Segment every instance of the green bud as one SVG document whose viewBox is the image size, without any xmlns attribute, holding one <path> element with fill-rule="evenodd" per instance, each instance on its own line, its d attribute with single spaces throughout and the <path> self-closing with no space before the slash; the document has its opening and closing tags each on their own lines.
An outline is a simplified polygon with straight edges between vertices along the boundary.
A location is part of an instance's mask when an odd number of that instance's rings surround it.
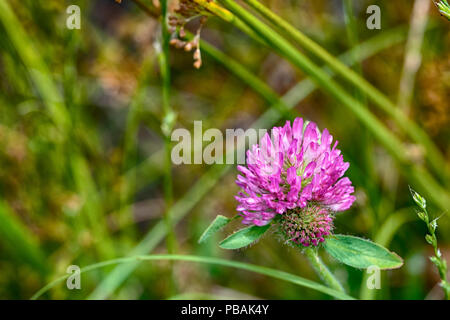
<svg viewBox="0 0 450 320">
<path fill-rule="evenodd" d="M 419 218 L 423 221 L 427 222 L 428 220 L 428 218 L 425 212 L 421 211 L 417 211 L 417 214 Z"/>
<path fill-rule="evenodd" d="M 450 292 L 450 283 L 446 282 L 443 279 L 440 284 L 441 287 L 445 290 Z"/>
<path fill-rule="evenodd" d="M 163 131 L 164 136 L 168 137 L 170 135 L 176 121 L 177 115 L 175 112 L 171 111 L 165 115 L 162 122 L 161 127 L 162 133 Z"/>
<path fill-rule="evenodd" d="M 435 219 L 430 222 L 430 227 L 433 232 L 435 232 L 435 231 L 437 227 L 437 219 Z"/>
<path fill-rule="evenodd" d="M 410 191 L 413 198 L 413 199 L 417 205 L 421 208 L 425 210 L 426 208 L 426 200 L 419 194 L 410 187 Z"/>
<path fill-rule="evenodd" d="M 433 256 L 431 257 L 430 258 L 431 262 L 436 265 L 437 268 L 440 268 L 440 261 L 437 257 Z"/>
<path fill-rule="evenodd" d="M 431 235 L 427 234 L 425 237 L 426 241 L 431 245 L 434 245 L 434 239 Z"/>
</svg>

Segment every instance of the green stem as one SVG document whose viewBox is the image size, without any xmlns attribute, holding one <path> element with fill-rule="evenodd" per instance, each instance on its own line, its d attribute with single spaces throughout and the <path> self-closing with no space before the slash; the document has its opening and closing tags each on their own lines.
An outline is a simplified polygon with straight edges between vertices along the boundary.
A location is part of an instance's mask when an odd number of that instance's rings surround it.
<svg viewBox="0 0 450 320">
<path fill-rule="evenodd" d="M 311 266 L 312 266 L 316 273 L 329 287 L 333 289 L 341 292 L 345 292 L 345 291 L 341 284 L 329 270 L 322 261 L 318 255 L 317 250 L 310 248 L 304 248 L 303 252 L 310 262 Z"/>
<path fill-rule="evenodd" d="M 167 231 L 166 245 L 168 254 L 174 254 L 176 251 L 176 239 L 172 221 L 171 210 L 174 201 L 173 198 L 171 148 L 171 134 L 175 120 L 175 114 L 172 109 L 170 103 L 170 89 L 171 83 L 170 78 L 169 49 L 170 33 L 168 29 L 167 19 L 168 13 L 168 0 L 161 0 L 161 50 L 159 57 L 162 85 L 162 104 L 164 117 L 162 123 L 162 132 L 164 136 L 164 149 L 165 153 L 164 180 L 163 178 L 165 205 L 164 220 Z M 176 289 L 175 279 L 173 273 L 173 266 L 171 263 L 170 270 L 171 284 L 170 289 L 173 294 Z"/>
<path fill-rule="evenodd" d="M 241 79 L 270 104 L 273 108 L 277 109 L 282 116 L 287 119 L 294 119 L 296 115 L 295 111 L 292 111 L 290 107 L 278 96 L 278 94 L 263 81 L 237 61 L 231 58 L 217 49 L 207 42 L 203 41 L 201 43 L 202 50 L 206 52 L 210 56 L 229 70 L 239 78 Z"/>
<path fill-rule="evenodd" d="M 438 270 L 441 280 L 441 284 L 444 294 L 445 300 L 449 300 L 450 296 L 450 284 L 447 280 L 447 264 L 443 257 L 438 247 L 436 232 L 437 223 L 435 220 L 434 222 L 430 221 L 430 217 L 428 212 L 426 208 L 423 208 L 425 215 L 425 221 L 424 221 L 427 225 L 428 230 L 431 237 L 431 244 L 433 247 L 435 255 L 433 263 L 435 264 Z"/>
<path fill-rule="evenodd" d="M 248 35 L 254 39 L 261 43 L 268 44 L 256 33 L 243 22 L 232 13 L 228 10 L 222 7 L 216 3 L 212 1 L 208 0 L 192 0 L 200 6 L 208 10 L 208 13 L 211 13 L 218 17 L 224 21 L 229 23 L 241 30 Z"/>
<path fill-rule="evenodd" d="M 167 249 L 169 253 L 174 253 L 175 249 L 175 238 L 171 219 L 170 210 L 173 203 L 172 178 L 170 153 L 171 151 L 171 141 L 170 136 L 174 122 L 174 113 L 170 104 L 170 68 L 168 58 L 169 60 L 169 43 L 170 35 L 167 24 L 167 0 L 161 0 L 161 13 L 162 17 L 161 22 L 162 37 L 161 46 L 161 52 L 159 56 L 159 61 L 161 70 L 162 88 L 162 104 L 164 116 L 162 123 L 162 130 L 164 135 L 165 145 L 165 166 L 164 191 L 166 206 L 165 214 L 164 216 L 168 233 Z"/>
<path fill-rule="evenodd" d="M 361 144 L 365 146 L 364 150 L 361 154 L 362 163 L 365 171 L 369 177 L 366 181 L 373 183 L 373 181 L 377 181 L 377 175 L 375 170 L 373 154 L 374 150 L 373 138 L 367 130 L 364 130 L 361 134 Z M 356 48 L 359 41 L 358 28 L 353 10 L 353 0 L 344 0 L 343 4 L 345 25 L 346 27 L 348 41 L 351 48 Z M 355 96 L 367 109 L 368 107 L 367 94 L 358 88 L 355 88 Z M 363 71 L 361 62 L 357 62 L 354 67 L 348 69 L 355 70 L 359 77 L 363 77 Z M 357 49 L 353 53 L 355 56 L 355 60 L 361 60 L 356 58 L 361 54 Z"/>
</svg>

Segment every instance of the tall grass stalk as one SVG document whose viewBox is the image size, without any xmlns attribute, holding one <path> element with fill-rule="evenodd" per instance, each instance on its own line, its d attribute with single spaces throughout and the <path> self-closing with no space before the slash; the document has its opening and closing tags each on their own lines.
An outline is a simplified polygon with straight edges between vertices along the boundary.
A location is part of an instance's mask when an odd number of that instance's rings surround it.
<svg viewBox="0 0 450 320">
<path fill-rule="evenodd" d="M 369 178 L 365 180 L 373 185 L 377 179 L 377 175 L 375 170 L 374 157 L 373 158 L 374 147 L 373 138 L 367 130 L 362 131 L 359 140 L 359 144 L 366 146 L 362 152 L 361 157 L 365 173 Z M 358 48 L 359 38 L 358 26 L 353 8 L 354 0 L 344 0 L 343 3 L 345 25 L 349 46 L 351 48 Z M 354 87 L 355 97 L 368 109 L 368 102 L 367 95 L 360 88 Z M 354 59 L 360 61 L 355 64 L 353 68 L 348 67 L 353 70 L 361 77 L 363 77 L 363 71 L 360 59 Z M 357 56 L 361 54 L 361 51 L 356 50 L 352 53 Z M 373 215 L 376 211 L 374 207 L 371 209 Z M 369 191 L 371 187 L 366 184 L 366 187 Z"/>
<path fill-rule="evenodd" d="M 358 117 L 361 121 L 393 156 L 405 176 L 418 185 L 442 208 L 450 207 L 450 197 L 446 191 L 437 183 L 432 175 L 430 175 L 426 168 L 411 163 L 406 148 L 397 137 L 390 132 L 390 131 L 356 100 L 346 93 L 343 88 L 338 85 L 327 77 L 327 73 L 319 68 L 314 64 L 305 56 L 298 51 L 279 35 L 233 1 L 229 0 L 220 0 L 241 20 L 237 20 L 231 17 L 230 13 L 223 14 L 223 9 L 218 9 L 217 5 L 211 5 L 210 1 L 194 0 L 198 4 L 203 6 L 213 13 L 224 19 L 239 28 L 242 23 L 236 23 L 236 21 L 243 21 L 267 43 L 270 47 L 275 48 L 285 56 L 288 60 L 311 76 L 321 87 L 327 91 Z M 248 28 L 240 29 L 245 32 Z"/>
<path fill-rule="evenodd" d="M 36 238 L 30 234 L 28 228 L 22 224 L 10 207 L 4 201 L 0 199 L 0 240 L 6 244 L 4 248 L 10 252 L 12 256 L 16 257 L 19 260 L 28 264 L 31 268 L 45 276 L 49 271 L 46 263 L 45 256 L 42 250 L 40 249 L 39 244 Z"/>
<path fill-rule="evenodd" d="M 440 284 L 444 293 L 444 300 L 450 300 L 450 283 L 447 279 L 447 263 L 440 250 L 438 247 L 438 242 L 436 234 L 436 229 L 437 231 L 439 217 L 432 219 L 431 218 L 428 212 L 426 199 L 424 198 L 410 187 L 410 191 L 413 199 L 416 204 L 419 208 L 417 212 L 418 217 L 427 225 L 428 233 L 425 237 L 426 242 L 433 247 L 434 256 L 430 257 L 430 261 L 435 265 L 438 270 L 441 279 Z"/>
<path fill-rule="evenodd" d="M 437 175 L 446 185 L 450 179 L 446 162 L 440 151 L 426 133 L 416 123 L 412 121 L 391 102 L 386 96 L 357 73 L 346 66 L 327 51 L 290 24 L 267 8 L 257 0 L 244 0 L 247 4 L 273 24 L 276 28 L 280 30 L 289 37 L 295 40 L 298 44 L 323 61 L 339 75 L 345 79 L 354 86 L 366 94 L 376 105 L 393 118 L 397 125 L 403 130 L 417 143 L 425 147 L 424 154 L 428 159 L 430 164 Z M 237 14 L 245 10 L 234 3 L 233 7 Z M 224 3 L 229 5 L 230 0 L 220 0 Z"/>
<path fill-rule="evenodd" d="M 160 23 L 161 29 L 161 50 L 159 54 L 159 61 L 162 85 L 162 98 L 163 116 L 161 128 L 164 138 L 164 148 L 165 152 L 164 165 L 164 190 L 165 208 L 164 219 L 167 230 L 167 250 L 170 255 L 176 253 L 176 240 L 171 210 L 174 201 L 173 196 L 172 168 L 171 153 L 171 135 L 176 116 L 171 106 L 170 95 L 171 87 L 169 57 L 169 48 L 170 34 L 168 28 L 168 0 L 161 0 L 161 19 Z M 175 279 L 173 273 L 173 264 L 171 263 L 170 271 L 171 281 L 171 287 L 172 293 L 175 289 Z"/>
<path fill-rule="evenodd" d="M 414 88 L 414 84 L 418 70 L 419 70 L 422 60 L 422 56 L 421 51 L 428 19 L 428 15 L 430 6 L 430 0 L 415 0 L 414 2 L 413 11 L 410 20 L 410 25 L 411 25 L 405 50 L 404 62 L 400 79 L 397 104 L 404 114 L 408 117 L 410 113 Z"/>
<path fill-rule="evenodd" d="M 133 171 L 130 169 L 137 167 L 138 155 L 138 134 L 137 136 L 143 113 L 143 106 L 147 87 L 149 84 L 149 75 L 151 70 L 153 70 L 153 56 L 150 56 L 143 62 L 140 76 L 137 83 L 137 88 L 131 101 L 127 115 L 126 126 L 124 137 L 123 147 L 124 151 L 122 163 L 122 170 L 124 173 L 129 171 L 129 174 L 123 176 L 121 180 L 120 202 L 119 215 L 120 225 L 125 225 L 133 223 L 133 214 L 128 205 L 129 203 L 134 201 L 134 196 L 137 190 L 137 171 Z M 130 230 L 127 235 L 134 235 Z"/>
<path fill-rule="evenodd" d="M 384 148 L 390 152 L 407 178 L 412 178 L 424 191 L 428 191 L 428 196 L 442 208 L 450 207 L 450 197 L 426 170 L 418 165 L 412 164 L 408 156 L 408 151 L 402 142 L 393 134 L 369 111 L 358 101 L 350 95 L 340 86 L 335 81 L 331 80 L 327 73 L 314 64 L 311 60 L 297 50 L 286 40 L 232 0 L 219 0 L 223 3 L 236 15 L 264 39 L 273 46 L 284 52 L 284 56 L 296 66 L 308 74 L 318 85 L 332 96 L 356 116 L 370 131 L 384 147 Z"/>
<path fill-rule="evenodd" d="M 39 53 L 40 52 L 32 42 L 14 13 L 7 1 L 0 1 L 0 19 L 6 31 L 7 35 L 11 41 L 24 64 L 34 84 L 38 90 L 44 103 L 47 107 L 50 115 L 57 128 L 61 131 L 63 135 L 67 135 L 71 124 L 70 115 L 58 90 L 53 80 L 49 70 Z"/>
</svg>

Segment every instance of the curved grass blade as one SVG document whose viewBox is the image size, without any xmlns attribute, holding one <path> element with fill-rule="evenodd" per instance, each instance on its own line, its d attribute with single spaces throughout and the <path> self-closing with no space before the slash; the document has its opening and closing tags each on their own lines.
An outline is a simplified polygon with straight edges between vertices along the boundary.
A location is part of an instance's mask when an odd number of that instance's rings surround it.
<svg viewBox="0 0 450 320">
<path fill-rule="evenodd" d="M 187 255 L 146 255 L 142 256 L 138 256 L 121 258 L 106 261 L 91 265 L 81 269 L 80 272 L 82 273 L 112 265 L 130 263 L 134 264 L 144 261 L 172 260 L 211 264 L 239 269 L 248 271 L 264 275 L 318 291 L 343 300 L 353 300 L 354 298 L 344 293 L 327 287 L 310 280 L 285 272 L 262 266 L 211 257 Z M 33 295 L 31 299 L 35 300 L 54 287 L 68 278 L 71 275 L 67 274 L 49 283 Z"/>
</svg>

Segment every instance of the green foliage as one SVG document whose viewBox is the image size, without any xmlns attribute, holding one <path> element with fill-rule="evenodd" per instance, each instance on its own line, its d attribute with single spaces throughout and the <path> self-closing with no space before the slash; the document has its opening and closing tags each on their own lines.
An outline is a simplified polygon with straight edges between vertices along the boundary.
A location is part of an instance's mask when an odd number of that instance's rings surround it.
<svg viewBox="0 0 450 320">
<path fill-rule="evenodd" d="M 48 271 L 43 252 L 41 250 L 35 238 L 29 233 L 27 229 L 15 216 L 7 204 L 0 200 L 0 240 L 7 244 L 8 251 L 20 261 L 24 262 L 30 265 L 32 268 L 45 275 Z"/>
<path fill-rule="evenodd" d="M 403 264 L 403 260 L 396 254 L 379 245 L 368 240 L 353 236 L 343 235 L 333 235 L 326 240 L 324 247 L 329 254 L 338 261 L 353 267 L 364 269 L 371 266 L 375 266 L 381 269 L 393 269 L 401 267 Z"/>
<path fill-rule="evenodd" d="M 247 5 L 237 15 L 227 1 L 193 0 L 209 18 L 203 28 L 201 46 L 203 66 L 194 71 L 189 54 L 168 46 L 170 31 L 161 15 L 170 15 L 171 7 L 153 7 L 150 1 L 76 1 L 81 8 L 81 30 L 69 30 L 65 25 L 67 3 L 57 0 L 39 1 L 1 0 L 0 5 L 0 239 L 0 299 L 25 299 L 72 263 L 83 267 L 83 291 L 77 292 L 50 284 L 43 297 L 65 299 L 158 299 L 171 297 L 167 264 L 144 264 L 136 256 L 168 250 L 163 245 L 168 236 L 181 252 L 218 257 L 162 256 L 147 259 L 202 262 L 178 269 L 188 286 L 194 283 L 207 294 L 218 284 L 231 289 L 229 298 L 240 299 L 242 291 L 257 298 L 282 299 L 350 298 L 361 292 L 362 299 L 375 294 L 371 289 L 368 295 L 361 271 L 331 263 L 328 269 L 319 257 L 320 250 L 305 250 L 311 263 L 328 287 L 298 276 L 311 271 L 295 249 L 280 250 L 280 243 L 269 237 L 245 253 L 245 259 L 252 262 L 251 267 L 236 261 L 242 255 L 219 249 L 207 238 L 224 227 L 227 218 L 221 218 L 200 236 L 213 211 L 231 217 L 235 212 L 235 165 L 174 166 L 169 162 L 170 134 L 173 128 L 192 128 L 192 121 L 202 119 L 205 128 L 269 128 L 301 114 L 330 129 L 339 141 L 345 160 L 351 163 L 349 174 L 357 189 L 358 206 L 336 219 L 336 230 L 361 234 L 388 248 L 391 242 L 408 256 L 423 256 L 428 242 L 437 250 L 431 260 L 441 270 L 446 267 L 433 232 L 446 229 L 448 221 L 429 218 L 423 207 L 437 205 L 444 213 L 448 207 L 448 174 L 441 170 L 449 165 L 440 150 L 448 149 L 448 128 L 432 119 L 444 120 L 437 111 L 446 111 L 445 81 L 448 21 L 430 15 L 424 38 L 423 63 L 414 82 L 416 86 L 408 118 L 390 100 L 396 94 L 405 38 L 411 30 L 407 15 L 397 15 L 399 7 L 410 13 L 412 3 L 395 4 L 391 1 L 379 1 L 383 9 L 383 30 L 349 30 L 365 24 L 365 10 L 354 1 L 344 1 L 347 6 L 353 5 L 353 23 L 347 26 L 326 0 L 317 0 L 306 6 L 298 1 L 243 0 Z M 376 297 L 420 299 L 435 294 L 427 292 L 430 274 L 423 270 L 412 274 L 405 267 L 392 274 L 399 286 L 383 286 Z M 410 197 L 402 186 L 408 183 L 417 185 L 429 201 L 420 203 L 418 214 L 429 230 L 425 239 L 410 222 Z M 231 273 L 228 266 L 267 275 L 263 282 L 242 272 Z M 347 296 L 333 276 L 339 270 L 346 282 Z M 438 239 L 442 249 L 447 247 L 449 236 L 443 231 Z M 355 77 L 350 68 L 356 64 L 363 66 Z M 194 17 L 185 30 L 193 30 L 198 23 Z M 439 7 L 444 15 L 448 1 L 439 1 Z M 367 104 L 355 98 L 355 93 L 367 96 Z M 248 235 L 234 242 L 252 242 Z M 358 34 L 351 42 L 344 35 Z M 120 256 L 118 260 L 95 263 Z"/>
</svg>

